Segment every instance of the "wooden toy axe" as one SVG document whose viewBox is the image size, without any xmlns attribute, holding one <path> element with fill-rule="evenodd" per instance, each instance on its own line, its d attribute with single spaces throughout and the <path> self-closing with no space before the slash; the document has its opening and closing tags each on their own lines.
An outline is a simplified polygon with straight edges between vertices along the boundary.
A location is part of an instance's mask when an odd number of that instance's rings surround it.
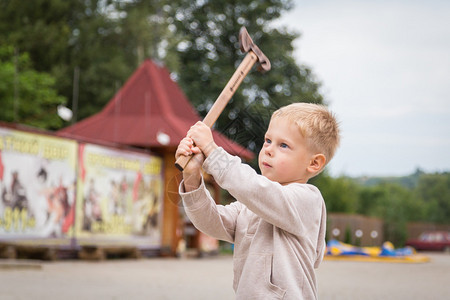
<svg viewBox="0 0 450 300">
<path fill-rule="evenodd" d="M 242 52 L 247 53 L 245 57 L 228 82 L 203 120 L 204 123 L 211 128 L 226 106 L 239 86 L 254 64 L 257 62 L 259 63 L 258 70 L 262 72 L 270 70 L 271 65 L 269 60 L 258 47 L 253 42 L 245 27 L 241 27 L 239 35 L 240 48 Z M 174 165 L 182 172 L 192 157 L 192 156 L 180 156 Z"/>
</svg>

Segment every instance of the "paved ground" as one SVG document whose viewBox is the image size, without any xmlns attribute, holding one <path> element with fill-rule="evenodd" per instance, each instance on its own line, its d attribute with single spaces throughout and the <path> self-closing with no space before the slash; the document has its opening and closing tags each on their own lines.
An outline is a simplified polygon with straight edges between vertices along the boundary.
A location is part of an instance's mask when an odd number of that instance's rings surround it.
<svg viewBox="0 0 450 300">
<path fill-rule="evenodd" d="M 234 293 L 231 288 L 232 278 L 232 261 L 230 257 L 216 257 L 197 259 L 162 259 L 158 258 L 135 260 L 111 260 L 104 262 L 67 261 L 49 262 L 23 261 L 12 261 L 0 260 L 0 299 L 78 299 L 127 299 L 193 299 L 197 300 L 206 299 L 234 299 Z M 431 262 L 422 264 L 375 263 L 359 262 L 325 261 L 317 271 L 320 299 L 450 299 L 450 254 L 430 254 Z"/>
<path fill-rule="evenodd" d="M 317 271 L 320 299 L 365 299 L 363 300 L 381 299 L 450 299 L 450 254 L 428 254 L 431 258 L 430 263 L 413 264 L 364 262 L 325 261 L 321 267 Z"/>
</svg>

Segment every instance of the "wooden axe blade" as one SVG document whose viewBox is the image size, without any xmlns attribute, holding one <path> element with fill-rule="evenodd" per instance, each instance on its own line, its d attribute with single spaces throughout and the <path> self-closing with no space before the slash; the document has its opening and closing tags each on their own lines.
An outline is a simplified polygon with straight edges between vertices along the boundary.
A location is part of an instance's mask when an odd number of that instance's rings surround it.
<svg viewBox="0 0 450 300">
<path fill-rule="evenodd" d="M 245 57 L 236 70 L 228 82 L 203 120 L 204 123 L 211 128 L 224 109 L 243 80 L 256 62 L 259 62 L 260 67 L 258 69 L 261 71 L 268 71 L 271 67 L 270 61 L 263 53 L 253 42 L 245 27 L 242 27 L 239 34 L 240 47 L 242 51 L 247 53 Z M 182 172 L 192 157 L 192 155 L 188 156 L 180 156 L 174 165 Z"/>
</svg>

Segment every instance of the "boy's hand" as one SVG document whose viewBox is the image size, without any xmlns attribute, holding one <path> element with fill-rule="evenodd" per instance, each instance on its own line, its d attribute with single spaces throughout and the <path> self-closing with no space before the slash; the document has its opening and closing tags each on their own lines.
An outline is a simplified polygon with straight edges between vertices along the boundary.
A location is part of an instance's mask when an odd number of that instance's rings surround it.
<svg viewBox="0 0 450 300">
<path fill-rule="evenodd" d="M 200 121 L 193 125 L 188 132 L 187 137 L 191 138 L 194 142 L 197 147 L 201 150 L 206 157 L 213 151 L 218 147 L 215 143 L 213 138 L 211 129 L 207 125 Z"/>
<path fill-rule="evenodd" d="M 201 182 L 201 167 L 203 163 L 204 159 L 204 155 L 198 147 L 194 146 L 193 140 L 189 137 L 185 137 L 180 143 L 176 151 L 175 156 L 176 161 L 181 155 L 185 156 L 194 155 L 183 171 L 183 175 L 185 191 L 188 192 L 196 189 L 200 186 Z"/>
<path fill-rule="evenodd" d="M 202 152 L 199 148 L 195 146 L 193 141 L 190 137 L 186 137 L 182 140 L 181 140 L 175 154 L 176 161 L 180 156 L 188 156 L 193 155 L 192 159 L 185 168 L 183 172 L 187 174 L 196 173 L 200 173 L 200 169 L 203 163 L 204 159 Z"/>
</svg>

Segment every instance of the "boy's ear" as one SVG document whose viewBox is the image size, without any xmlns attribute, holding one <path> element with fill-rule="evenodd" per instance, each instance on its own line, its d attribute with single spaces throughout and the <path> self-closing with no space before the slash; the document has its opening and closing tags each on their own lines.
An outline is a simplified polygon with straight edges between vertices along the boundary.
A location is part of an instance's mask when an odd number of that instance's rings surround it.
<svg viewBox="0 0 450 300">
<path fill-rule="evenodd" d="M 326 158 L 324 154 L 315 154 L 312 158 L 310 162 L 310 164 L 307 169 L 310 172 L 315 174 L 321 171 L 325 165 L 326 163 Z"/>
</svg>

